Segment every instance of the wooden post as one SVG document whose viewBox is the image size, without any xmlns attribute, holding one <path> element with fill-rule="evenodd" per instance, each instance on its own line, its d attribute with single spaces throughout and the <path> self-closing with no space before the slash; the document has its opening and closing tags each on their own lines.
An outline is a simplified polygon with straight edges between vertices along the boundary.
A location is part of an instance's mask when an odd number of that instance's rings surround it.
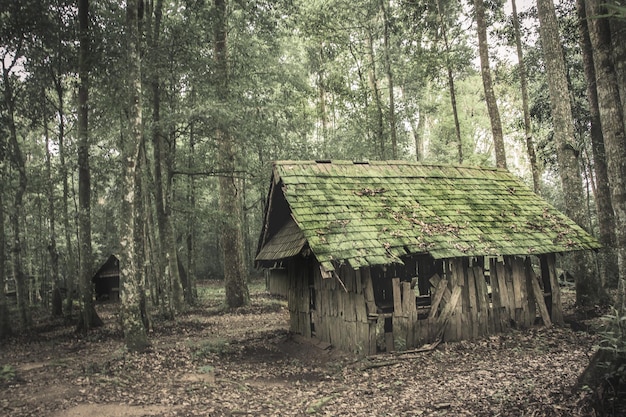
<svg viewBox="0 0 626 417">
<path fill-rule="evenodd" d="M 364 294 L 367 310 L 367 314 L 371 317 L 375 317 L 377 313 L 377 310 L 374 296 L 373 285 L 371 276 L 371 272 L 369 267 L 362 268 L 362 275 L 361 273 Z"/>
<path fill-rule="evenodd" d="M 529 272 L 531 284 L 535 299 L 538 307 L 545 326 L 547 327 L 551 327 L 552 323 L 549 312 L 544 299 L 543 292 L 539 284 L 538 279 L 532 269 Z"/>
<path fill-rule="evenodd" d="M 551 318 L 553 323 L 558 324 L 563 324 L 563 317 L 561 300 L 560 295 L 560 290 L 557 277 L 556 270 L 556 263 L 555 254 L 547 254 L 546 257 L 548 273 L 549 273 L 549 279 L 551 287 L 552 301 Z"/>
<path fill-rule="evenodd" d="M 402 303 L 401 289 L 400 284 L 400 278 L 392 278 L 392 282 L 393 302 L 394 307 L 393 314 L 396 316 L 403 316 Z"/>
<path fill-rule="evenodd" d="M 430 279 L 430 281 L 435 288 L 432 294 L 431 305 L 431 309 L 428 318 L 431 319 L 435 318 L 440 304 L 445 292 L 447 289 L 448 281 L 445 279 L 441 279 L 437 274 Z"/>
</svg>

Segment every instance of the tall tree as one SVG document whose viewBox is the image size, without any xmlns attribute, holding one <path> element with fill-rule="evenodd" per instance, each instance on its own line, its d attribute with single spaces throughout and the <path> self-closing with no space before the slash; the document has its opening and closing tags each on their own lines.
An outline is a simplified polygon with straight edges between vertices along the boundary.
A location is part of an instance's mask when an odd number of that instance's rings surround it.
<svg viewBox="0 0 626 417">
<path fill-rule="evenodd" d="M 122 323 L 126 347 L 132 351 L 143 351 L 149 346 L 149 342 L 143 320 L 142 313 L 143 292 L 142 281 L 142 268 L 139 261 L 139 256 L 135 240 L 137 235 L 137 212 L 138 200 L 137 190 L 139 179 L 138 165 L 143 138 L 142 123 L 142 90 L 141 73 L 140 30 L 144 9 L 143 0 L 129 0 L 126 5 L 127 17 L 126 24 L 127 46 L 127 76 L 129 93 L 128 98 L 128 137 L 124 138 L 122 143 L 123 179 L 123 195 L 120 220 L 121 226 L 121 237 L 122 259 L 120 259 L 120 274 L 122 298 Z"/>
<path fill-rule="evenodd" d="M 474 0 L 474 5 L 475 17 L 478 35 L 478 41 L 481 66 L 481 72 L 483 83 L 486 103 L 489 115 L 494 143 L 496 166 L 500 168 L 507 168 L 503 131 L 498 107 L 496 97 L 494 92 L 489 59 L 489 53 L 487 37 L 487 23 L 485 15 L 485 7 L 484 0 Z"/>
<path fill-rule="evenodd" d="M 462 164 L 464 160 L 461 130 L 458 111 L 454 75 L 451 60 L 451 50 L 448 38 L 448 31 L 446 23 L 447 17 L 445 17 L 442 8 L 441 0 L 437 0 L 437 13 L 441 28 L 441 35 L 444 42 L 445 53 L 444 57 L 447 74 L 448 86 L 450 96 L 450 100 L 453 114 L 456 138 L 458 145 L 458 163 Z"/>
<path fill-rule="evenodd" d="M 52 168 L 52 158 L 50 148 L 50 135 L 48 127 L 48 119 L 45 104 L 44 111 L 43 120 L 45 144 L 46 164 L 46 174 L 48 178 L 46 186 L 48 202 L 49 236 L 48 251 L 50 258 L 52 288 L 51 301 L 51 316 L 60 316 L 63 314 L 62 307 L 62 298 L 60 288 L 59 255 L 57 244 L 56 221 L 56 211 L 54 202 L 55 198 L 55 183 Z"/>
<path fill-rule="evenodd" d="M 558 23 L 554 6 L 552 0 L 537 0 L 538 13 L 540 24 L 540 36 L 547 76 L 550 80 L 549 87 L 550 103 L 558 163 L 566 210 L 566 214 L 582 227 L 587 228 L 588 224 L 584 201 L 579 161 L 579 152 L 572 141 L 575 136 L 570 98 L 570 89 L 568 84 Z M 579 306 L 591 306 L 605 304 L 608 300 L 599 279 L 592 271 L 592 262 L 589 254 L 585 253 L 570 257 L 573 272 L 576 282 L 576 301 Z"/>
<path fill-rule="evenodd" d="M 394 80 L 391 61 L 390 40 L 390 17 L 388 0 L 379 0 L 383 19 L 383 40 L 384 56 L 385 70 L 387 79 L 388 87 L 389 113 L 388 119 L 390 132 L 391 146 L 391 158 L 394 160 L 398 159 L 396 117 L 394 85 Z"/>
<path fill-rule="evenodd" d="M 14 238 L 11 246 L 13 279 L 15 280 L 18 312 L 20 325 L 23 330 L 28 329 L 32 320 L 29 307 L 27 278 L 24 271 L 23 258 L 23 246 L 22 225 L 20 217 L 23 213 L 24 196 L 27 186 L 27 178 L 25 161 L 18 138 L 16 123 L 15 97 L 13 91 L 14 74 L 12 72 L 19 58 L 16 53 L 13 57 L 7 54 L 2 57 L 2 76 L 6 114 L 6 121 L 8 128 L 8 158 L 19 176 L 13 202 L 13 208 L 9 216 Z"/>
<path fill-rule="evenodd" d="M 79 328 L 86 330 L 92 327 L 100 326 L 104 324 L 98 316 L 94 305 L 91 279 L 93 271 L 92 266 L 91 208 L 91 185 L 89 161 L 89 148 L 88 117 L 90 49 L 89 24 L 89 0 L 78 0 L 79 36 L 79 49 L 78 70 L 79 76 L 78 99 L 78 153 L 79 211 L 78 215 L 79 237 L 79 285 L 81 296 L 81 320 L 79 320 Z"/>
<path fill-rule="evenodd" d="M 619 88 L 619 83 L 612 57 L 610 24 L 606 17 L 607 11 L 603 3 L 597 0 L 586 0 L 586 6 L 588 26 L 592 45 L 594 66 L 596 74 L 595 78 L 602 130 L 606 152 L 609 183 L 611 191 L 611 200 L 615 216 L 616 234 L 616 247 L 618 258 L 618 274 L 619 278 L 618 287 L 623 298 L 619 302 L 620 308 L 626 313 L 626 132 L 624 122 L 624 113 Z"/>
<path fill-rule="evenodd" d="M 5 217 L 4 199 L 5 187 L 0 190 L 0 342 L 12 333 L 10 314 L 5 293 L 6 273 L 6 240 Z M 6 170 L 7 164 L 7 151 L 8 145 L 6 141 L 6 132 L 4 128 L 0 128 L 0 182 L 7 185 L 8 177 Z"/>
<path fill-rule="evenodd" d="M 237 177 L 236 164 L 238 159 L 237 150 L 241 148 L 235 143 L 235 138 L 230 131 L 231 127 L 223 121 L 218 124 L 216 135 L 218 146 L 218 157 L 221 175 L 219 179 L 219 204 L 222 221 L 220 235 L 220 246 L 222 253 L 227 307 L 234 308 L 246 305 L 249 301 L 249 293 L 247 283 L 247 269 L 245 263 L 242 223 L 243 193 Z M 216 70 L 217 95 L 219 102 L 226 108 L 229 103 L 229 84 L 228 41 L 227 0 L 213 0 L 216 14 L 215 26 L 214 51 Z"/>
<path fill-rule="evenodd" d="M 512 10 L 512 16 L 514 31 L 519 73 L 522 98 L 522 105 L 524 121 L 524 129 L 527 152 L 531 169 L 533 184 L 533 189 L 536 193 L 540 193 L 540 171 L 538 166 L 534 143 L 532 134 L 532 130 L 529 107 L 528 86 L 526 71 L 526 66 L 524 60 L 519 19 L 517 9 L 516 0 L 511 0 Z"/>
<path fill-rule="evenodd" d="M 152 121 L 152 136 L 154 159 L 154 188 L 159 238 L 156 245 L 161 248 L 157 262 L 159 266 L 158 270 L 161 276 L 167 277 L 169 293 L 170 307 L 173 313 L 179 311 L 183 308 L 183 295 L 178 266 L 175 231 L 171 213 L 171 189 L 173 165 L 174 142 L 170 141 L 169 149 L 164 149 L 166 142 L 164 138 L 165 133 L 162 125 L 161 114 L 161 54 L 160 41 L 163 11 L 163 4 L 162 0 L 158 0 L 146 10 L 146 20 L 149 24 L 147 28 L 147 34 L 149 50 L 147 69 L 151 93 Z M 163 258 L 167 264 L 163 266 Z"/>
<path fill-rule="evenodd" d="M 605 285 L 610 283 L 613 277 L 617 278 L 617 255 L 615 251 L 616 232 L 614 215 L 610 192 L 604 141 L 602 130 L 593 55 L 593 50 L 589 33 L 585 0 L 577 0 L 578 25 L 584 73 L 587 81 L 586 85 L 587 99 L 589 104 L 591 149 L 593 157 L 593 165 L 595 177 L 595 201 L 598 220 L 599 238 L 604 247 L 599 251 L 599 258 L 600 276 Z"/>
</svg>

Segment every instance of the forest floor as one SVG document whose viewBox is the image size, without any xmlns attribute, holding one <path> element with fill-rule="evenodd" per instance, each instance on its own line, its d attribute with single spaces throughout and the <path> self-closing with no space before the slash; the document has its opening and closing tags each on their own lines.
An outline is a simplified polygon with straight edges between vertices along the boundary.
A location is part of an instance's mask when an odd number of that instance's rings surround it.
<svg viewBox="0 0 626 417">
<path fill-rule="evenodd" d="M 361 358 L 289 335 L 287 302 L 264 293 L 262 281 L 251 285 L 251 306 L 232 312 L 224 311 L 222 283 L 202 283 L 199 289 L 201 303 L 173 321 L 156 321 L 149 336 L 153 347 L 146 353 L 135 354 L 125 351 L 116 304 L 98 304 L 97 310 L 106 325 L 83 336 L 74 333 L 74 326 L 61 319 L 39 318 L 32 334 L 15 338 L 0 347 L 0 416 L 105 417 L 164 416 L 296 416 L 319 415 L 417 416 L 592 416 L 588 393 L 572 390 L 594 351 L 597 337 L 591 330 L 598 322 L 576 322 L 576 326 L 514 330 L 505 334 L 468 342 L 443 343 L 430 352 L 403 354 L 380 354 L 373 357 Z M 565 290 L 564 303 L 566 309 L 572 309 L 573 294 Z"/>
</svg>

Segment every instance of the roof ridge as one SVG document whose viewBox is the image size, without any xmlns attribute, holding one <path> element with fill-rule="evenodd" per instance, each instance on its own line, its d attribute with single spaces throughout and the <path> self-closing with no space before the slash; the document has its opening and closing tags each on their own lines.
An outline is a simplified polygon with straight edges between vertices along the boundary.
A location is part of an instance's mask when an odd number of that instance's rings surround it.
<svg viewBox="0 0 626 417">
<path fill-rule="evenodd" d="M 396 166 L 401 165 L 416 166 L 426 168 L 435 168 L 458 169 L 476 170 L 502 172 L 511 172 L 504 168 L 470 165 L 465 165 L 425 163 L 413 161 L 397 160 L 343 160 L 339 159 L 335 160 L 331 159 L 319 159 L 315 160 L 277 160 L 273 161 L 273 165 L 358 165 L 384 166 L 385 165 Z"/>
</svg>

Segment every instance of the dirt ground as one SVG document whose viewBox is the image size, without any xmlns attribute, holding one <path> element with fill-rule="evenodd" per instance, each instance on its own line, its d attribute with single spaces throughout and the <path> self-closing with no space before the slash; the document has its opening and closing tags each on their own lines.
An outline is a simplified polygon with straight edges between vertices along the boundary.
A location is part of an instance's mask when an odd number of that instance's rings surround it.
<svg viewBox="0 0 626 417">
<path fill-rule="evenodd" d="M 155 321 L 150 336 L 152 348 L 144 354 L 132 354 L 125 351 L 115 303 L 98 305 L 97 310 L 107 324 L 85 336 L 75 335 L 73 326 L 62 320 L 39 319 L 32 335 L 19 337 L 0 347 L 0 416 L 102 417 L 169 416 L 295 416 L 318 415 L 435 416 L 591 416 L 587 394 L 571 391 L 578 377 L 590 360 L 598 337 L 587 331 L 574 331 L 571 327 L 525 329 L 470 342 L 444 343 L 431 352 L 403 354 L 379 354 L 374 357 L 358 358 L 325 346 L 313 344 L 288 333 L 288 312 L 285 302 L 262 292 L 252 293 L 252 305 L 237 312 L 224 312 L 216 305 L 207 302 L 178 317 L 175 321 Z"/>
</svg>

